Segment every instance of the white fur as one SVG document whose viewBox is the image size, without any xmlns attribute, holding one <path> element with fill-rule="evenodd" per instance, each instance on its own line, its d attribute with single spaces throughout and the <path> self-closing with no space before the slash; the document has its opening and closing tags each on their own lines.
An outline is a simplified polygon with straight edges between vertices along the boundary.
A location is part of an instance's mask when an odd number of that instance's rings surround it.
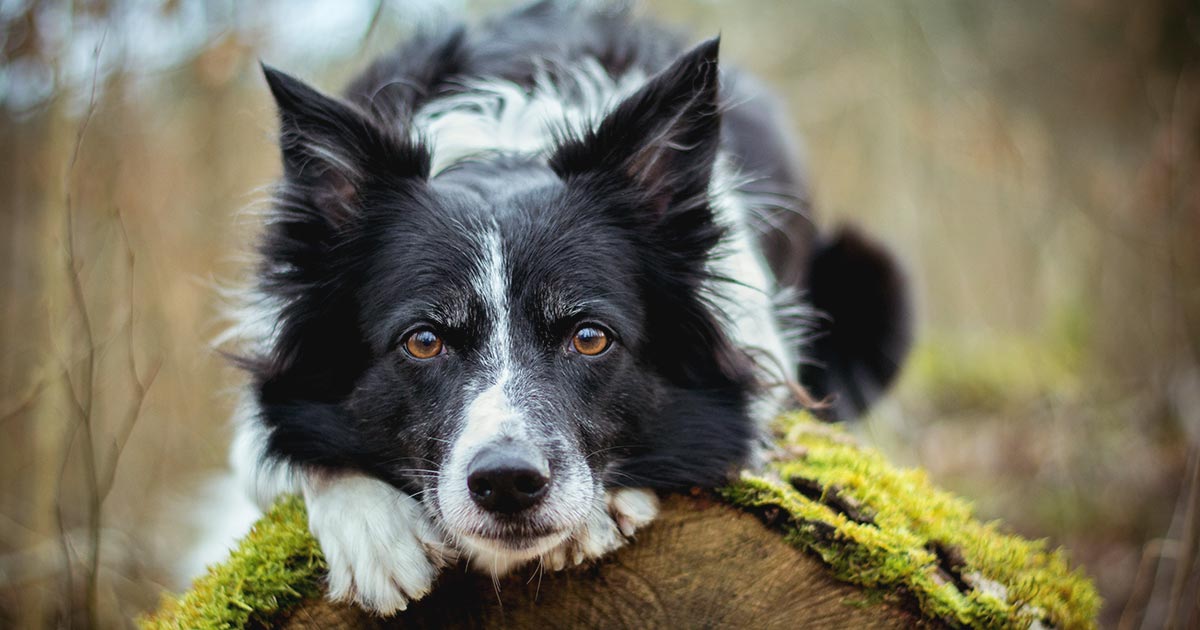
<svg viewBox="0 0 1200 630">
<path fill-rule="evenodd" d="M 456 452 L 460 451 L 465 455 L 472 455 L 481 445 L 506 437 L 520 437 L 524 432 L 517 411 L 513 408 L 505 391 L 510 379 L 508 372 L 504 370 L 496 378 L 496 382 L 477 395 L 467 407 L 464 428 L 454 447 Z"/>
<path fill-rule="evenodd" d="M 444 543 L 444 536 L 417 500 L 385 483 L 363 475 L 350 474 L 327 478 L 309 476 L 304 482 L 304 496 L 308 511 L 310 530 L 320 543 L 328 565 L 328 595 L 334 600 L 355 602 L 367 609 L 385 615 L 406 609 L 408 603 L 427 594 L 438 571 L 454 559 L 455 552 Z"/>
<path fill-rule="evenodd" d="M 260 509 L 265 510 L 282 494 L 300 492 L 302 472 L 287 464 L 269 456 L 267 452 L 268 429 L 258 415 L 258 409 L 251 392 L 246 389 L 240 398 L 234 413 L 235 432 L 230 454 L 230 462 L 239 485 L 243 490 Z"/>
<path fill-rule="evenodd" d="M 645 74 L 633 71 L 614 80 L 596 60 L 588 59 L 560 76 L 571 85 L 555 84 L 544 71 L 537 74 L 534 89 L 530 90 L 513 82 L 501 80 L 480 80 L 467 83 L 464 92 L 431 102 L 418 112 L 413 124 L 418 133 L 429 140 L 433 149 L 433 174 L 465 158 L 496 151 L 533 154 L 544 152 L 551 147 L 552 133 L 564 127 L 578 129 L 593 126 L 623 98 L 632 94 L 645 82 Z M 567 100 L 564 95 L 570 87 L 579 97 Z"/>
<path fill-rule="evenodd" d="M 481 238 L 479 268 L 473 282 L 474 290 L 485 299 L 492 316 L 492 337 L 483 344 L 491 373 L 485 383 L 470 383 L 468 394 L 474 396 L 466 407 L 461 430 L 454 440 L 449 459 L 439 480 L 437 494 L 438 508 L 454 534 L 462 536 L 467 524 L 488 518 L 473 503 L 467 488 L 468 465 L 483 447 L 502 438 L 520 438 L 524 437 L 523 414 L 508 398 L 512 378 L 511 331 L 506 274 L 499 231 L 493 226 Z"/>
<path fill-rule="evenodd" d="M 465 479 L 459 484 L 444 486 L 455 495 L 455 501 L 445 501 L 442 491 L 438 493 L 438 501 L 454 542 L 475 570 L 502 576 L 515 568 L 528 563 L 564 544 L 568 545 L 585 532 L 584 525 L 595 516 L 595 504 L 603 505 L 603 490 L 596 487 L 585 462 L 581 459 L 576 462 L 568 462 L 555 471 L 550 491 L 537 510 L 537 519 L 558 525 L 558 530 L 539 539 L 529 540 L 520 548 L 513 548 L 488 537 L 465 532 L 465 527 L 482 524 L 484 532 L 494 531 L 491 515 L 474 504 L 467 495 Z"/>
<path fill-rule="evenodd" d="M 648 524 L 658 515 L 658 498 L 651 490 L 630 488 L 619 488 L 608 492 L 606 496 L 609 511 L 622 534 L 627 537 L 632 537 L 637 530 Z"/>
<path fill-rule="evenodd" d="M 482 237 L 480 268 L 473 283 L 476 293 L 483 297 L 492 315 L 492 337 L 484 344 L 491 369 L 491 384 L 477 394 L 474 400 L 468 405 L 463 431 L 458 437 L 454 450 L 456 454 L 471 455 L 483 444 L 502 437 L 521 437 L 524 433 L 521 414 L 510 401 L 508 389 L 513 377 L 511 313 L 508 302 L 507 275 L 500 234 L 497 227 L 493 226 Z"/>
<path fill-rule="evenodd" d="M 201 496 L 193 499 L 194 515 L 206 524 L 202 534 L 189 551 L 179 559 L 172 571 L 180 585 L 187 585 L 209 566 L 223 560 L 267 508 L 282 494 L 301 492 L 302 472 L 267 455 L 268 430 L 259 417 L 253 395 L 249 388 L 243 388 L 235 405 L 232 420 L 234 436 L 230 449 L 230 470 L 205 480 Z M 267 334 L 267 328 L 259 325 L 263 318 L 261 313 L 254 313 L 250 319 L 237 325 L 243 331 L 257 329 Z"/>
<path fill-rule="evenodd" d="M 542 556 L 542 565 L 555 570 L 561 570 L 566 567 L 597 559 L 623 546 L 642 527 L 648 524 L 658 515 L 658 498 L 652 491 L 643 489 L 619 488 L 607 492 L 593 507 L 584 523 L 565 541 Z"/>
<path fill-rule="evenodd" d="M 491 547 L 484 542 L 477 545 L 469 559 L 472 568 L 495 575 L 503 575 L 536 559 L 542 567 L 556 571 L 597 559 L 625 545 L 639 529 L 653 521 L 658 512 L 658 500 L 654 492 L 646 489 L 618 488 L 597 494 L 597 499 L 591 503 L 585 517 L 575 528 L 560 535 L 544 539 L 535 546 L 519 552 Z"/>
<path fill-rule="evenodd" d="M 281 494 L 302 493 L 307 507 L 310 531 L 319 542 L 329 567 L 328 594 L 331 599 L 353 602 L 375 613 L 386 615 L 406 608 L 408 602 L 426 595 L 439 570 L 455 559 L 457 553 L 418 500 L 381 481 L 359 474 L 328 475 L 290 466 L 266 455 L 267 428 L 258 416 L 252 397 L 248 391 L 239 404 L 235 416 L 236 430 L 230 458 L 239 485 L 263 511 Z M 209 543 L 198 548 L 188 561 L 194 568 L 217 560 L 228 548 L 228 542 L 208 535 Z M 246 521 L 245 510 L 238 510 L 239 521 Z"/>
<path fill-rule="evenodd" d="M 716 277 L 732 278 L 737 282 L 716 282 L 708 288 L 716 297 L 716 305 L 728 318 L 726 332 L 734 344 L 754 357 L 766 383 L 777 385 L 796 381 L 798 358 L 784 337 L 775 302 L 778 292 L 773 276 L 750 227 L 751 210 L 745 197 L 737 192 L 725 161 L 718 160 L 710 196 L 719 221 L 728 231 L 725 254 L 714 259 L 711 264 Z M 755 401 L 752 412 L 763 426 L 781 412 L 788 393 L 785 387 L 774 387 L 766 390 L 766 394 Z"/>
<path fill-rule="evenodd" d="M 514 343 L 510 312 L 507 268 L 503 255 L 503 244 L 498 229 L 493 227 L 481 235 L 479 268 L 473 283 L 476 292 L 483 297 L 492 315 L 492 337 L 484 343 L 491 372 L 483 382 L 469 385 L 471 398 L 466 408 L 461 430 L 455 438 L 448 460 L 437 483 L 436 506 L 450 535 L 475 567 L 494 574 L 501 574 L 538 556 L 566 539 L 583 519 L 594 496 L 591 477 L 583 458 L 564 462 L 555 473 L 550 491 L 537 510 L 539 518 L 560 526 L 560 532 L 529 542 L 521 549 L 513 549 L 488 538 L 487 534 L 498 531 L 490 514 L 476 505 L 470 496 L 467 483 L 469 464 L 483 447 L 507 439 L 518 440 L 533 448 L 527 421 L 531 401 L 514 366 L 512 354 Z"/>
<path fill-rule="evenodd" d="M 515 550 L 499 546 L 487 539 L 476 537 L 460 537 L 455 540 L 472 569 L 495 576 L 502 576 L 548 553 L 569 541 L 575 530 L 565 530 L 565 531 L 533 541 L 523 549 Z"/>
</svg>

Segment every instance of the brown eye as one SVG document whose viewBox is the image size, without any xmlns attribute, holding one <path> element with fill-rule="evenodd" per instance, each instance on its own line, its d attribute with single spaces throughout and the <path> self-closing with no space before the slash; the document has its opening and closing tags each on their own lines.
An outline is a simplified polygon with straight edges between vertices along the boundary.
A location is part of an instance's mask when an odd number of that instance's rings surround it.
<svg viewBox="0 0 1200 630">
<path fill-rule="evenodd" d="M 595 326 L 589 326 L 585 325 L 577 329 L 572 340 L 572 348 L 578 353 L 589 356 L 595 356 L 600 354 L 607 350 L 611 344 L 611 340 L 608 334 L 602 329 Z"/>
<path fill-rule="evenodd" d="M 427 329 L 420 329 L 410 334 L 405 341 L 404 346 L 409 355 L 417 359 L 430 359 L 441 354 L 444 348 L 443 343 L 440 337 L 432 331 Z"/>
</svg>

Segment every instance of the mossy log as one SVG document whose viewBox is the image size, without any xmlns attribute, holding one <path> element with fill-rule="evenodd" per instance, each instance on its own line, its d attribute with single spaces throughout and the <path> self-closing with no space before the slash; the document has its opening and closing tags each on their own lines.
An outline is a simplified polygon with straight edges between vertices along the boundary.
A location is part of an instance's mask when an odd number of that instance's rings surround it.
<svg viewBox="0 0 1200 630">
<path fill-rule="evenodd" d="M 672 497 L 664 502 L 662 516 L 632 543 L 597 564 L 557 573 L 540 574 L 531 569 L 508 577 L 495 586 L 488 577 L 460 570 L 442 576 L 433 594 L 388 621 L 374 618 L 357 608 L 310 598 L 273 621 L 281 628 L 308 629 L 339 627 L 384 628 L 484 627 L 489 628 L 749 628 L 798 627 L 839 629 L 868 627 L 909 628 L 920 624 L 920 616 L 893 604 L 867 605 L 862 590 L 831 577 L 820 561 L 792 547 L 755 516 L 705 498 Z"/>
<path fill-rule="evenodd" d="M 921 471 L 893 469 L 877 452 L 859 447 L 841 432 L 799 415 L 781 419 L 779 457 L 765 469 L 720 489 L 664 498 L 662 514 L 627 546 L 596 563 L 557 573 L 519 572 L 497 583 L 459 567 L 444 571 L 430 595 L 389 619 L 376 618 L 352 606 L 331 603 L 322 598 L 323 557 L 306 528 L 303 504 L 296 497 L 283 500 L 263 518 L 225 563 L 213 567 L 182 596 L 165 600 L 162 609 L 142 621 L 147 628 L 514 627 L 804 627 L 813 628 L 892 627 L 1094 628 L 1100 601 L 1089 579 L 1068 567 L 1064 553 L 1004 532 L 997 523 L 983 524 L 973 518 L 969 504 L 931 486 Z"/>
</svg>

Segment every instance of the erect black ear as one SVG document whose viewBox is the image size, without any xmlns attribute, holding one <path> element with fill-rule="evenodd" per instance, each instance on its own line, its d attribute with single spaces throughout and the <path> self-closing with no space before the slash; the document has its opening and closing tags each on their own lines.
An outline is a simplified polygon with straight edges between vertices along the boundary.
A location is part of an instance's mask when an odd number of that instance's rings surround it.
<svg viewBox="0 0 1200 630">
<path fill-rule="evenodd" d="M 719 83 L 718 62 L 719 38 L 713 38 L 684 54 L 606 116 L 597 127 L 562 141 L 550 160 L 550 165 L 560 177 L 596 172 L 618 173 L 636 184 L 659 210 L 676 203 L 702 198 L 707 192 L 719 143 L 720 117 L 718 105 Z"/>
<path fill-rule="evenodd" d="M 802 365 L 801 382 L 816 398 L 830 398 L 832 406 L 817 413 L 833 420 L 851 419 L 864 413 L 896 377 L 910 348 L 912 337 L 912 325 L 907 285 L 900 267 L 884 248 L 853 229 L 844 228 L 831 238 L 820 242 L 809 263 L 807 290 L 810 303 L 823 317 L 809 350 L 811 362 Z"/>
<path fill-rule="evenodd" d="M 321 214 L 329 225 L 338 226 L 353 215 L 362 189 L 370 180 L 391 177 L 428 177 L 431 157 L 425 148 L 402 136 L 400 129 L 387 129 L 350 104 L 324 95 L 297 79 L 263 64 L 262 70 L 278 106 L 281 127 L 280 144 L 288 193 L 301 196 L 304 203 Z"/>
</svg>

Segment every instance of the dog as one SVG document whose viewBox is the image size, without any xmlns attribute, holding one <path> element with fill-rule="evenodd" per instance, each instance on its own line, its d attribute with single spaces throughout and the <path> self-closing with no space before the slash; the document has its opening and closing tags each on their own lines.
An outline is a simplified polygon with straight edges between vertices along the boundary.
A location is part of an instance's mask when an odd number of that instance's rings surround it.
<svg viewBox="0 0 1200 630">
<path fill-rule="evenodd" d="M 555 570 L 601 557 L 627 542 L 657 515 L 658 493 L 721 485 L 762 456 L 770 420 L 807 390 L 828 418 L 848 418 L 862 412 L 893 380 L 909 344 L 906 293 L 901 273 L 888 252 L 854 230 L 822 236 L 810 221 L 803 172 L 780 105 L 756 79 L 720 64 L 718 38 L 687 48 L 673 32 L 619 10 L 543 1 L 476 25 L 427 32 L 374 63 L 337 99 L 267 65 L 262 68 L 278 109 L 283 173 L 266 223 L 255 287 L 237 326 L 238 362 L 250 378 L 236 415 L 232 460 L 239 478 L 261 507 L 283 493 L 300 493 L 328 564 L 328 594 L 386 616 L 428 593 L 441 569 L 459 561 L 498 576 L 534 561 Z"/>
</svg>

